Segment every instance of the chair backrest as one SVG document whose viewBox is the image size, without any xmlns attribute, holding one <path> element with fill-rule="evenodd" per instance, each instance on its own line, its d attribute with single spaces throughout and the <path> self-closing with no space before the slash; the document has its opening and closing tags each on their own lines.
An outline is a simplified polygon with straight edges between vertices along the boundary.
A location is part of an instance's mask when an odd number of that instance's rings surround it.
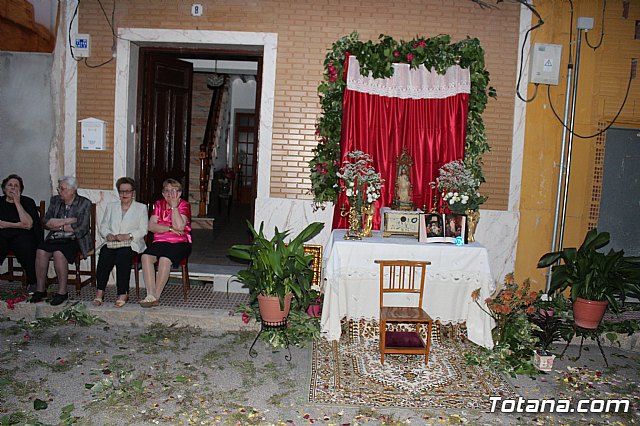
<svg viewBox="0 0 640 426">
<path fill-rule="evenodd" d="M 91 237 L 92 244 L 91 249 L 95 251 L 96 243 L 96 236 L 97 238 L 96 230 L 97 226 L 96 224 L 97 216 L 96 209 L 96 205 L 95 203 L 91 203 L 90 212 L 90 227 L 89 229 Z"/>
<path fill-rule="evenodd" d="M 39 242 L 43 241 L 45 232 L 44 223 L 44 219 L 46 211 L 46 205 L 44 200 L 40 200 L 38 208 L 39 218 L 39 223 L 34 225 L 34 231 L 37 232 L 37 237 Z"/>
<path fill-rule="evenodd" d="M 426 266 L 431 264 L 429 261 L 391 260 L 375 260 L 375 263 L 380 264 L 380 308 L 384 307 L 384 297 L 386 293 L 411 293 L 418 294 L 418 307 L 422 307 L 424 285 L 426 272 Z"/>
</svg>

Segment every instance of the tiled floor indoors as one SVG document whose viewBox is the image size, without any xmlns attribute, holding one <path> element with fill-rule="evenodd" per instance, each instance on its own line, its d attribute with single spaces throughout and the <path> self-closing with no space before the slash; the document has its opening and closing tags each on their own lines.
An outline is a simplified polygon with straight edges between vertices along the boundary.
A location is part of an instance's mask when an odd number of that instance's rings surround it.
<svg viewBox="0 0 640 426">
<path fill-rule="evenodd" d="M 192 253 L 189 260 L 190 265 L 190 269 L 192 269 L 191 265 L 213 265 L 234 266 L 240 269 L 244 268 L 244 263 L 229 256 L 227 251 L 233 244 L 248 244 L 251 240 L 251 236 L 248 229 L 246 221 L 250 219 L 251 211 L 250 205 L 244 204 L 233 204 L 229 212 L 222 210 L 220 214 L 215 216 L 213 222 L 213 229 L 193 229 L 192 234 L 193 242 Z M 214 214 L 219 212 L 214 210 Z"/>
</svg>

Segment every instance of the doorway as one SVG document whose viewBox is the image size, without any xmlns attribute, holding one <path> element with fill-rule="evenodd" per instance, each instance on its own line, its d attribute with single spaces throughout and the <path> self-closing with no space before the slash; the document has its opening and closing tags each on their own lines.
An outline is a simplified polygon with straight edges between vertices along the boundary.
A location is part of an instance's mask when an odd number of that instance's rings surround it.
<svg viewBox="0 0 640 426">
<path fill-rule="evenodd" d="M 610 243 L 605 249 L 624 250 L 626 256 L 640 256 L 640 227 L 634 226 L 637 219 L 638 198 L 640 200 L 640 170 L 637 166 L 640 162 L 640 128 L 619 128 L 613 127 L 606 131 L 606 137 L 600 206 L 599 217 L 597 226 L 599 231 L 605 231 L 610 233 Z"/>
<path fill-rule="evenodd" d="M 191 203 L 193 247 L 190 265 L 239 265 L 237 261 L 227 255 L 228 248 L 234 244 L 247 244 L 250 238 L 246 222 L 253 223 L 256 193 L 255 162 L 258 142 L 257 131 L 259 112 L 251 113 L 252 139 L 247 141 L 246 116 L 238 123 L 222 118 L 231 114 L 233 93 L 226 97 L 228 104 L 223 106 L 215 99 L 220 99 L 223 91 L 232 92 L 235 80 L 251 80 L 254 85 L 252 106 L 259 105 L 259 75 L 262 59 L 261 53 L 212 49 L 197 49 L 193 50 L 155 47 L 141 47 L 140 52 L 138 110 L 139 143 L 136 147 L 138 161 L 133 168 L 140 188 L 139 202 L 151 203 L 160 198 L 162 181 L 168 177 L 178 179 L 183 185 L 183 198 Z M 220 174 L 230 164 L 245 178 L 237 180 L 236 186 L 242 189 L 228 199 L 224 209 L 219 208 L 220 199 L 217 191 Z M 218 65 L 224 61 L 235 64 L 249 63 L 255 65 L 255 77 L 232 73 L 241 69 L 226 70 Z M 218 81 L 220 76 L 228 87 L 211 87 L 213 79 Z M 236 145 L 237 140 L 230 137 L 243 134 L 243 145 L 239 151 Z M 207 72 L 207 63 L 215 63 L 215 73 Z M 204 116 L 197 116 L 197 111 L 205 100 Z M 239 160 L 236 156 L 250 148 L 254 150 Z M 212 144 L 203 156 L 205 144 Z M 243 126 L 241 132 L 233 129 L 239 125 Z"/>
<path fill-rule="evenodd" d="M 238 171 L 237 182 L 237 199 L 239 203 L 248 204 L 255 198 L 256 159 L 257 147 L 257 136 L 256 117 L 254 113 L 248 113 L 236 112 L 234 122 L 236 123 L 234 141 L 235 152 L 234 159 L 234 168 Z"/>
</svg>

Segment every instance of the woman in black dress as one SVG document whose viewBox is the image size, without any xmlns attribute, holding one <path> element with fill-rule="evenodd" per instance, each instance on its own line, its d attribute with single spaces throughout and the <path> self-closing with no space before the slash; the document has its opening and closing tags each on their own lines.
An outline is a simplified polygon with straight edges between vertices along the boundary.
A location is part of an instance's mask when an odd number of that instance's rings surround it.
<svg viewBox="0 0 640 426">
<path fill-rule="evenodd" d="M 0 265 L 3 263 L 9 251 L 13 252 L 24 271 L 30 290 L 35 289 L 36 282 L 35 261 L 36 248 L 42 238 L 42 234 L 38 209 L 33 199 L 22 195 L 24 188 L 23 179 L 15 174 L 11 174 L 2 181 L 2 190 L 4 194 L 0 199 Z"/>
</svg>

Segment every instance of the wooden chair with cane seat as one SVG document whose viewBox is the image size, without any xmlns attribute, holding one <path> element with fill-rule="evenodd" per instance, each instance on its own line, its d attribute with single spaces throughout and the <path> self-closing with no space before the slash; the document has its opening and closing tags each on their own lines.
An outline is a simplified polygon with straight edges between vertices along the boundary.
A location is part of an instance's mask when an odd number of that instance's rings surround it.
<svg viewBox="0 0 640 426">
<path fill-rule="evenodd" d="M 381 362 L 384 363 L 385 354 L 424 354 L 426 366 L 428 359 L 430 349 L 433 320 L 422 308 L 426 270 L 426 266 L 431 264 L 428 261 L 390 260 L 375 260 L 375 263 L 380 265 L 380 342 Z M 385 303 L 385 296 L 403 295 L 411 295 L 412 300 L 418 299 L 413 306 L 391 306 Z M 403 331 L 399 329 L 387 329 L 388 323 L 403 324 L 415 324 L 415 331 Z M 422 337 L 421 326 L 425 327 L 426 338 Z"/>
<path fill-rule="evenodd" d="M 88 284 L 96 286 L 96 260 L 97 256 L 95 243 L 96 245 L 96 204 L 92 202 L 90 209 L 90 224 L 89 229 L 91 237 L 91 247 L 85 258 L 80 250 L 76 253 L 74 262 L 69 265 L 68 282 L 69 285 L 74 285 L 78 295 L 83 286 Z M 83 268 L 81 263 L 84 259 L 88 262 L 88 266 Z"/>
<path fill-rule="evenodd" d="M 15 254 L 11 251 L 9 251 L 6 256 L 7 262 L 7 272 L 1 275 L 0 274 L 0 278 L 9 281 L 16 281 L 20 280 L 22 282 L 22 286 L 26 288 L 28 284 L 26 280 L 26 275 L 23 268 L 19 266 L 14 265 L 14 260 L 17 260 Z M 39 217 L 40 225 L 39 229 L 41 234 L 39 237 L 40 241 L 43 237 L 43 231 L 42 220 L 44 219 L 45 211 L 45 201 L 41 200 L 39 204 Z M 21 273 L 17 276 L 16 272 Z"/>
</svg>

